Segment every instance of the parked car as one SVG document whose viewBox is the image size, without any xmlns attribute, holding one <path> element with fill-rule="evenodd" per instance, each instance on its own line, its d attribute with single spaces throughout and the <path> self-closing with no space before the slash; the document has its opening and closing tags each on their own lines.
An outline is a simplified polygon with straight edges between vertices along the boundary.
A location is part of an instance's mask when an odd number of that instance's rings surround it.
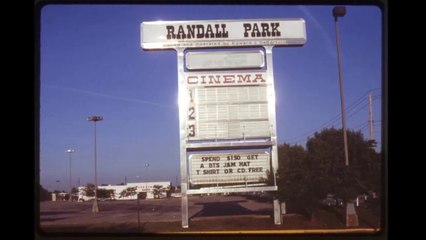
<svg viewBox="0 0 426 240">
<path fill-rule="evenodd" d="M 368 191 L 368 192 L 358 195 L 353 201 L 354 204 L 358 207 L 358 206 L 362 206 L 366 208 L 369 208 L 370 206 L 379 204 L 379 202 L 378 195 L 373 191 Z"/>
<path fill-rule="evenodd" d="M 337 197 L 333 194 L 327 194 L 326 198 L 320 200 L 320 203 L 327 206 L 343 206 L 344 204 L 344 203 L 343 199 Z"/>
</svg>

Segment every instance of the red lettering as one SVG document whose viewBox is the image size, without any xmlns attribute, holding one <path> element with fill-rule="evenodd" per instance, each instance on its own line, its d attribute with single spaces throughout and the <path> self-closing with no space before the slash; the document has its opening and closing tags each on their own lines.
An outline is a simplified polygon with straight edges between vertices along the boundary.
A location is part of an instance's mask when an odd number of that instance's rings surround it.
<svg viewBox="0 0 426 240">
<path fill-rule="evenodd" d="M 167 32 L 167 39 L 175 39 L 176 35 L 174 33 L 174 26 L 166 26 Z"/>
<path fill-rule="evenodd" d="M 235 75 L 225 75 L 223 76 L 224 78 L 224 83 L 235 83 Z"/>
</svg>

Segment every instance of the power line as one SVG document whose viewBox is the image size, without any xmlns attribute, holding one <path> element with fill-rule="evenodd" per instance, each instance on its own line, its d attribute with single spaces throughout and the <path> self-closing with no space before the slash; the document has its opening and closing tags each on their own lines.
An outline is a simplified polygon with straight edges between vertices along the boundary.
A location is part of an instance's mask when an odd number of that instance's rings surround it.
<svg viewBox="0 0 426 240">
<path fill-rule="evenodd" d="M 351 113 L 352 114 L 348 115 L 348 118 L 354 115 L 365 108 L 366 107 L 368 106 L 368 103 L 365 103 L 363 106 L 356 111 Z"/>
<path fill-rule="evenodd" d="M 341 119 L 341 114 L 339 113 L 332 118 L 324 123 L 320 126 L 296 137 L 294 137 L 286 140 L 288 141 L 301 138 L 302 137 L 310 135 L 315 132 L 319 129 L 321 129 L 338 121 Z M 357 101 L 359 101 L 359 99 L 357 100 L 346 108 L 347 113 L 349 108 L 351 111 L 352 109 L 352 108 L 358 105 Z"/>
<path fill-rule="evenodd" d="M 340 115 L 338 115 L 328 121 L 320 126 L 304 134 L 300 135 L 297 137 L 287 140 L 287 142 L 294 143 L 298 143 L 305 139 L 303 138 L 305 137 L 312 134 L 320 129 L 330 125 L 333 125 L 333 123 L 337 123 L 340 119 L 341 118 Z M 351 107 L 348 112 L 350 113 L 347 118 L 348 119 L 352 117 L 363 109 L 368 106 L 368 103 L 364 103 L 360 108 L 356 108 L 364 101 L 361 101 L 354 105 L 353 103 L 351 106 Z M 352 112 L 350 111 L 354 111 L 356 112 Z M 356 111 L 354 110 L 357 109 L 357 110 Z M 289 140 L 294 140 L 292 141 Z"/>
<path fill-rule="evenodd" d="M 364 127 L 366 125 L 368 125 L 368 122 L 364 122 L 364 123 L 358 125 L 352 128 L 353 129 L 360 129 Z"/>
<path fill-rule="evenodd" d="M 308 136 L 325 127 L 329 125 L 335 125 L 333 124 L 341 119 L 341 115 L 342 114 L 338 113 L 329 120 L 324 123 L 318 127 L 295 137 L 285 140 L 282 142 L 294 143 L 298 143 L 304 141 L 304 137 Z M 379 89 L 381 88 L 375 88 L 369 90 L 356 100 L 345 108 L 346 113 L 347 112 L 356 111 L 351 113 L 348 117 L 349 118 L 353 116 L 357 113 L 363 109 L 368 106 L 368 102 L 363 104 L 359 109 L 355 111 L 356 108 L 365 101 L 367 101 L 366 95 L 367 96 L 369 92 L 381 90 Z M 379 98 L 380 98 L 381 94 L 377 94 L 372 96 L 373 101 Z"/>
<path fill-rule="evenodd" d="M 359 128 L 359 131 L 364 132 L 362 131 L 367 130 L 368 126 L 368 122 L 367 125 L 363 126 L 360 130 Z"/>
</svg>

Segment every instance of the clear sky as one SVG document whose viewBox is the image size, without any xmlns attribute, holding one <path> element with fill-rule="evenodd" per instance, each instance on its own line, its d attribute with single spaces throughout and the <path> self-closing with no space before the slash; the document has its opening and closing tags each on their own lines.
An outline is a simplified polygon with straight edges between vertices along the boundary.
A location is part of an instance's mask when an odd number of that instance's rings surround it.
<svg viewBox="0 0 426 240">
<path fill-rule="evenodd" d="M 145 21 L 172 20 L 256 19 L 263 18 L 305 18 L 308 42 L 302 47 L 274 47 L 273 52 L 278 141 L 304 145 L 309 136 L 325 127 L 341 128 L 339 84 L 338 78 L 334 20 L 332 16 L 332 6 L 234 5 L 47 5 L 41 11 L 40 92 L 40 168 L 41 184 L 49 190 L 69 190 L 69 154 L 65 151 L 70 148 L 76 149 L 72 156 L 72 180 L 73 186 L 94 182 L 93 123 L 86 120 L 89 115 L 101 115 L 105 119 L 97 124 L 98 183 L 118 184 L 125 181 L 132 182 L 145 180 L 145 163 L 149 163 L 148 181 L 180 181 L 179 136 L 177 94 L 177 59 L 175 50 L 144 51 L 140 46 L 140 24 Z M 345 97 L 347 109 L 347 128 L 359 130 L 368 138 L 368 116 L 367 93 L 371 91 L 373 99 L 374 136 L 380 147 L 381 105 L 381 10 L 373 6 L 347 6 L 346 16 L 339 19 L 339 24 Z"/>
</svg>

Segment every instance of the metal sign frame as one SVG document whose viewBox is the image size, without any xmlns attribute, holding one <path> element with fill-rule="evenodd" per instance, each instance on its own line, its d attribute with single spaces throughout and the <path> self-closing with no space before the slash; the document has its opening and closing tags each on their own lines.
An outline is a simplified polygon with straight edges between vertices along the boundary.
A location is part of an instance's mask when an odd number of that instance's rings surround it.
<svg viewBox="0 0 426 240">
<path fill-rule="evenodd" d="M 303 45 L 306 41 L 305 21 L 301 19 L 253 19 L 251 20 L 224 20 L 202 21 L 169 21 L 145 22 L 141 24 L 141 46 L 145 49 L 175 49 L 177 53 L 177 68 L 178 78 L 180 150 L 181 184 L 182 200 L 181 210 L 183 228 L 189 228 L 188 213 L 188 195 L 195 194 L 264 191 L 274 191 L 278 189 L 276 182 L 278 163 L 274 82 L 272 48 L 277 45 Z M 266 86 L 266 102 L 261 102 L 266 105 L 267 116 L 265 121 L 269 123 L 269 132 L 264 131 L 257 135 L 245 135 L 245 129 L 234 135 L 215 137 L 207 136 L 196 138 L 195 133 L 195 125 L 190 125 L 190 121 L 197 121 L 191 117 L 195 108 L 191 105 L 192 89 L 215 87 L 222 84 L 220 87 L 237 88 L 259 86 Z M 273 177 L 273 186 L 261 183 L 248 183 L 237 185 L 229 185 L 195 189 L 189 189 L 188 168 L 189 155 L 204 151 L 228 153 L 238 150 L 250 153 L 255 151 L 259 152 L 259 149 L 267 149 L 270 156 L 270 173 Z M 221 62 L 205 68 L 198 66 L 192 69 L 186 65 L 186 54 L 201 54 L 185 50 L 197 48 L 233 48 L 228 54 L 240 57 L 244 55 L 244 51 L 233 51 L 238 47 L 246 47 L 248 46 L 263 47 L 262 54 L 265 58 L 261 64 L 241 64 L 240 68 L 237 63 L 228 68 Z M 281 224 L 279 201 L 275 199 L 273 203 L 275 224 Z M 230 69 L 238 69 L 241 74 L 236 76 L 231 74 Z M 216 60 L 229 51 L 214 53 Z M 204 70 L 219 70 L 224 72 L 208 72 Z M 212 76 L 202 76 L 202 74 L 212 74 Z M 205 52 L 203 57 L 208 56 L 209 52 Z"/>
<path fill-rule="evenodd" d="M 185 49 L 181 48 L 176 49 L 177 53 L 178 71 L 178 87 L 179 97 L 180 141 L 181 177 L 182 207 L 182 227 L 186 228 L 189 227 L 188 214 L 188 195 L 194 194 L 213 193 L 238 192 L 267 191 L 276 191 L 278 188 L 276 184 L 276 176 L 278 168 L 277 138 L 276 129 L 275 96 L 273 72 L 273 61 L 272 52 L 273 46 L 264 46 L 266 61 L 266 69 L 263 73 L 265 74 L 268 99 L 268 119 L 272 123 L 270 127 L 270 136 L 266 139 L 260 139 L 237 141 L 214 141 L 194 142 L 188 141 L 188 114 L 189 102 L 187 97 L 188 93 L 188 86 L 186 76 L 189 74 L 185 72 L 184 58 L 185 56 Z M 189 189 L 188 172 L 188 153 L 200 151 L 247 149 L 256 149 L 259 148 L 269 148 L 271 156 L 271 171 L 274 181 L 274 186 L 250 186 L 237 188 L 231 186 L 219 188 Z M 275 224 L 281 224 L 281 220 L 276 220 Z M 274 216 L 278 212 L 274 210 Z M 280 219 L 276 215 L 274 219 Z"/>
</svg>

